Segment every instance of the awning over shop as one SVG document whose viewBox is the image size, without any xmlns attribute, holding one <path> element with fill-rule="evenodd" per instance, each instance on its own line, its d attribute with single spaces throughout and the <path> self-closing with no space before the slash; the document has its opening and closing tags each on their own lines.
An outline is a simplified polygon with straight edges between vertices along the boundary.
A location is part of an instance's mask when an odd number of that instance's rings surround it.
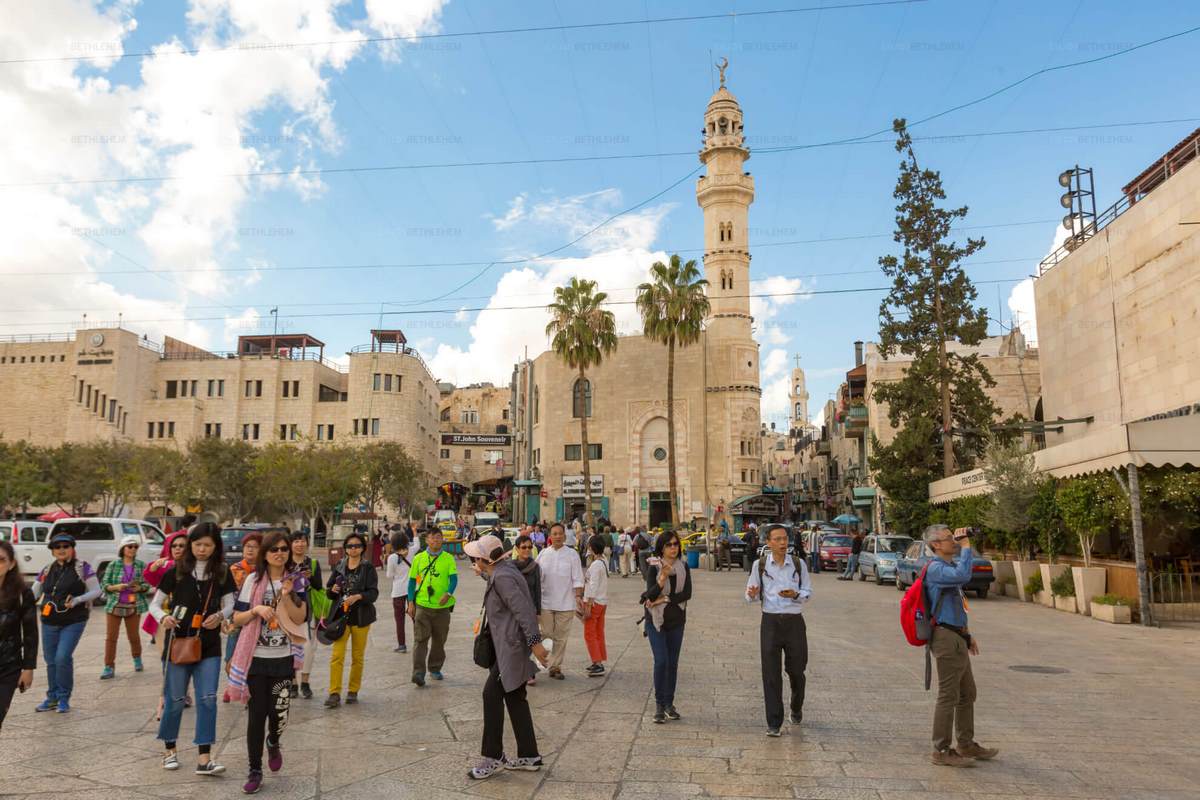
<svg viewBox="0 0 1200 800">
<path fill-rule="evenodd" d="M 782 513 L 781 501 L 783 496 L 779 494 L 766 495 L 762 494 L 755 494 L 739 497 L 730 504 L 730 510 L 734 515 L 777 516 Z"/>
<path fill-rule="evenodd" d="M 533 479 L 519 479 L 513 481 L 513 485 L 519 487 L 538 487 L 542 485 L 541 480 Z"/>
<path fill-rule="evenodd" d="M 870 500 L 874 498 L 876 494 L 875 487 L 853 487 L 853 496 L 855 500 L 865 499 Z M 871 503 L 867 503 L 868 506 Z"/>
<path fill-rule="evenodd" d="M 1130 464 L 1137 466 L 1200 466 L 1200 404 L 1179 409 L 1176 415 L 1144 420 L 1098 430 L 1081 438 L 1034 452 L 1035 467 L 1038 472 L 1059 477 L 1071 477 L 1110 470 Z M 947 503 L 957 498 L 990 493 L 992 489 L 982 468 L 929 483 L 929 500 L 935 504 Z"/>
</svg>

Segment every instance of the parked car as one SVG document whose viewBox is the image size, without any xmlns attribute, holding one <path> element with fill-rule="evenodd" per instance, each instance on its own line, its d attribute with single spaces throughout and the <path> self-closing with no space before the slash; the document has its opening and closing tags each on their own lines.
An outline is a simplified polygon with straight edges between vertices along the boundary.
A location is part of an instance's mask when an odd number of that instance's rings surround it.
<svg viewBox="0 0 1200 800">
<path fill-rule="evenodd" d="M 501 521 L 499 514 L 493 512 L 481 511 L 475 513 L 473 519 L 473 529 L 483 526 L 490 528 L 492 525 Z"/>
<path fill-rule="evenodd" d="M 848 561 L 851 553 L 852 537 L 846 534 L 823 531 L 817 536 L 817 545 L 823 569 L 843 569 Z"/>
<path fill-rule="evenodd" d="M 904 554 L 913 543 L 913 538 L 905 536 L 881 535 L 872 535 L 865 538 L 859 558 L 858 570 L 860 579 L 865 581 L 868 576 L 874 577 L 876 583 L 881 584 L 887 580 L 896 580 L 896 564 L 899 557 Z"/>
<path fill-rule="evenodd" d="M 68 533 L 76 539 L 76 557 L 91 564 L 102 575 L 108 563 L 118 558 L 118 544 L 126 535 L 139 538 L 138 558 L 147 564 L 159 557 L 164 541 L 163 533 L 151 523 L 137 519 L 88 517 L 61 519 L 52 525 L 46 539 L 39 540 L 31 541 L 21 541 L 13 547 L 21 573 L 32 578 L 54 558 L 45 543 L 57 533 Z"/>
<path fill-rule="evenodd" d="M 258 533 L 265 537 L 268 533 L 276 531 L 288 533 L 287 527 L 261 523 L 246 523 L 241 525 L 229 527 L 222 530 L 222 541 L 225 563 L 232 565 L 242 560 L 242 542 L 245 536 L 252 532 Z"/>
<path fill-rule="evenodd" d="M 895 582 L 897 590 L 902 591 L 913 583 L 924 567 L 934 556 L 922 541 L 914 541 L 897 561 Z M 985 599 L 994 580 L 993 566 L 990 560 L 978 554 L 973 554 L 972 579 L 964 588 L 965 591 L 974 591 L 980 599 Z"/>
<path fill-rule="evenodd" d="M 0 522 L 0 540 L 6 541 L 15 546 L 21 542 L 32 543 L 44 543 L 48 541 L 48 536 L 52 523 L 35 520 L 5 520 Z"/>
</svg>

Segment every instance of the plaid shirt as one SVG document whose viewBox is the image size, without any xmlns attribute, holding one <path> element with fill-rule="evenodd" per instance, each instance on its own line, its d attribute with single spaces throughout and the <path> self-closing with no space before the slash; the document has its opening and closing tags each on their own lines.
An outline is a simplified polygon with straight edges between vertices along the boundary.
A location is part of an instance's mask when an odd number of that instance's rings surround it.
<svg viewBox="0 0 1200 800">
<path fill-rule="evenodd" d="M 118 603 L 121 592 L 107 592 L 106 587 L 112 585 L 123 583 L 125 564 L 121 559 L 108 564 L 100 582 L 102 588 L 105 592 L 105 613 L 111 612 Z M 133 603 L 139 616 L 148 610 L 148 597 L 149 585 L 143 577 L 143 573 L 145 566 L 142 561 L 135 559 L 132 564 L 133 574 L 132 584 L 141 586 L 142 591 L 132 595 Z"/>
</svg>

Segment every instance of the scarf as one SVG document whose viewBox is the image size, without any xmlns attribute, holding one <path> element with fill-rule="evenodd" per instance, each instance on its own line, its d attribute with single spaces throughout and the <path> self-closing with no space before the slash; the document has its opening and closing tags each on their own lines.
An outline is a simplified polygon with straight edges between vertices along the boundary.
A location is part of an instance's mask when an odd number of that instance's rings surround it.
<svg viewBox="0 0 1200 800">
<path fill-rule="evenodd" d="M 256 613 L 250 622 L 242 627 L 230 664 L 228 680 L 228 693 L 233 701 L 245 703 L 250 698 L 247 683 L 248 673 L 261 630 L 262 620 Z M 259 580 L 256 575 L 249 605 L 251 609 L 263 604 L 266 588 L 270 581 L 269 577 L 265 580 Z"/>
<path fill-rule="evenodd" d="M 661 603 L 654 605 L 646 604 L 647 611 L 656 630 L 661 631 L 664 620 L 665 607 L 670 603 L 669 599 L 667 603 Z M 682 589 L 686 578 L 686 570 L 682 559 L 677 559 L 673 565 L 673 574 L 676 586 Z M 661 569 L 661 561 L 652 558 L 648 563 Z M 663 596 L 669 597 L 670 589 L 670 580 L 668 581 L 667 587 L 663 589 Z M 678 604 L 681 609 L 686 609 L 686 602 Z"/>
</svg>

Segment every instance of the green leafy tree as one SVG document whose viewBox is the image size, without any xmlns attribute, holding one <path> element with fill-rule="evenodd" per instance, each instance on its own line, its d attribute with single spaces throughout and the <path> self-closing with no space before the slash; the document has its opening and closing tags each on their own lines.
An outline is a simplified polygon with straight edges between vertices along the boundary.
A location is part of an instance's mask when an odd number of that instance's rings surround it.
<svg viewBox="0 0 1200 800">
<path fill-rule="evenodd" d="M 251 515 L 260 501 L 260 488 L 256 480 L 255 462 L 256 454 L 254 447 L 244 441 L 235 439 L 204 438 L 192 441 L 187 457 L 196 498 L 208 509 L 219 510 L 221 517 L 239 523 Z"/>
<path fill-rule="evenodd" d="M 872 453 L 869 462 L 876 484 L 884 495 L 885 512 L 890 528 L 902 534 L 919 537 L 928 521 L 935 520 L 929 501 L 928 484 L 940 476 L 937 449 L 930 445 L 937 432 L 936 422 L 929 418 L 914 418 L 907 426 L 898 431 L 893 441 L 885 448 L 872 433 Z"/>
<path fill-rule="evenodd" d="M 1005 551 L 1012 550 L 1022 555 L 1029 553 L 1037 539 L 1031 525 L 1030 507 L 1045 479 L 1036 470 L 1033 454 L 1029 452 L 1023 442 L 1016 438 L 1005 441 L 993 438 L 988 441 L 986 456 L 982 469 L 992 489 L 992 504 L 986 515 L 987 525 L 1003 534 Z"/>
<path fill-rule="evenodd" d="M 44 453 L 36 447 L 24 441 L 12 443 L 0 441 L 0 511 L 7 510 L 11 513 L 32 506 L 41 506 L 53 501 L 51 484 L 47 479 Z"/>
<path fill-rule="evenodd" d="M 90 504 L 104 492 L 104 477 L 97 447 L 93 444 L 66 443 L 47 452 L 46 467 L 50 485 L 49 491 L 57 503 L 67 506 L 72 515 L 82 515 Z"/>
<path fill-rule="evenodd" d="M 685 347 L 698 341 L 710 308 L 706 293 L 707 281 L 701 277 L 694 260 L 682 263 L 678 254 L 670 256 L 669 266 L 657 261 L 651 267 L 652 282 L 643 283 L 638 287 L 637 306 L 643 321 L 643 330 L 645 337 L 665 344 L 668 349 L 667 378 L 668 467 L 672 527 L 679 523 L 675 438 L 674 375 L 676 347 Z"/>
<path fill-rule="evenodd" d="M 1036 541 L 1041 550 L 1047 554 L 1049 563 L 1054 563 L 1056 557 L 1065 551 L 1068 540 L 1057 499 L 1058 482 L 1053 479 L 1046 479 L 1040 485 L 1029 506 L 1030 523 L 1036 534 Z"/>
<path fill-rule="evenodd" d="M 987 334 L 987 310 L 975 306 L 976 290 L 959 263 L 985 246 L 984 239 L 967 239 L 963 246 L 950 239 L 951 228 L 967 214 L 967 206 L 947 210 L 938 204 L 946 198 L 939 172 L 920 167 L 904 119 L 895 120 L 896 150 L 904 155 L 894 193 L 897 202 L 895 241 L 903 246 L 902 256 L 884 255 L 878 262 L 893 286 L 880 306 L 880 352 L 885 358 L 899 352 L 912 360 L 902 379 L 875 385 L 874 400 L 888 404 L 890 423 L 898 428 L 917 419 L 931 419 L 939 423 L 925 441 L 941 451 L 941 478 L 955 473 L 956 452 L 952 433 L 955 428 L 986 430 L 997 417 L 997 410 L 983 388 L 995 384 L 978 355 L 952 352 L 948 345 L 953 342 L 976 346 Z M 911 479 L 924 480 L 927 470 L 912 441 L 903 443 L 908 459 L 889 458 L 900 468 L 912 470 Z M 983 451 L 983 439 L 975 438 L 962 447 L 957 458 L 964 466 Z"/>
<path fill-rule="evenodd" d="M 547 307 L 552 317 L 546 328 L 546 333 L 551 339 L 551 349 L 570 368 L 577 371 L 578 377 L 572 392 L 572 403 L 579 406 L 582 464 L 587 526 L 594 524 L 591 496 L 588 420 L 591 410 L 590 392 L 578 398 L 587 384 L 587 370 L 598 365 L 617 349 L 618 341 L 614 314 L 602 307 L 608 294 L 596 290 L 596 282 L 573 277 L 566 286 L 554 288 L 554 301 Z"/>
<path fill-rule="evenodd" d="M 1119 527 L 1122 520 L 1130 518 L 1128 504 L 1118 485 L 1112 477 L 1106 474 L 1080 476 L 1066 481 L 1056 492 L 1056 501 L 1063 523 L 1077 538 L 1086 567 L 1091 565 L 1091 554 L 1096 537 Z"/>
<path fill-rule="evenodd" d="M 303 492 L 306 503 L 305 510 L 314 531 L 331 514 L 335 506 L 343 504 L 357 496 L 362 480 L 362 464 L 359 451 L 339 445 L 325 446 L 311 443 L 304 449 Z"/>
<path fill-rule="evenodd" d="M 311 481 L 308 474 L 307 454 L 303 449 L 290 443 L 275 441 L 267 444 L 254 454 L 252 469 L 253 482 L 257 488 L 259 507 L 273 516 L 280 515 L 298 527 L 308 506 L 307 492 Z"/>
<path fill-rule="evenodd" d="M 355 473 L 359 484 L 349 496 L 360 497 L 372 513 L 376 513 L 380 504 L 385 503 L 399 510 L 407 507 L 418 495 L 426 489 L 423 470 L 399 442 L 374 442 L 358 449 Z"/>
</svg>

